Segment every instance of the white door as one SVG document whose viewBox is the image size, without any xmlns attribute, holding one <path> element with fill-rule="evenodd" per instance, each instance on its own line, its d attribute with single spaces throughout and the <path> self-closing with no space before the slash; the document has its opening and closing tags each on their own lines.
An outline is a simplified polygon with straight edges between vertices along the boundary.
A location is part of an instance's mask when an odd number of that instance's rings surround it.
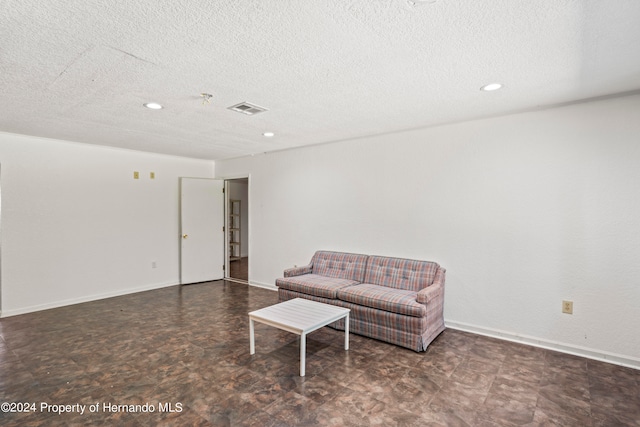
<svg viewBox="0 0 640 427">
<path fill-rule="evenodd" d="M 224 218 L 224 196 L 223 192 L 224 180 L 189 178 L 180 178 L 181 204 L 181 263 L 180 276 L 181 284 L 194 283 L 220 279 L 224 278 L 224 234 L 223 230 Z"/>
</svg>

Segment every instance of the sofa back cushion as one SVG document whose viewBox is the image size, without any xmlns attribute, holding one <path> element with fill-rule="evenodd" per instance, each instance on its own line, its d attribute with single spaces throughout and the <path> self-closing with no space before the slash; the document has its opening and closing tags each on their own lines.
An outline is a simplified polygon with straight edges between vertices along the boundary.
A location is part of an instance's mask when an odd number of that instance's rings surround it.
<svg viewBox="0 0 640 427">
<path fill-rule="evenodd" d="M 312 273 L 315 274 L 330 277 L 348 279 L 362 282 L 364 276 L 364 272 L 368 255 L 337 252 L 323 251 L 317 251 L 312 258 Z"/>
<path fill-rule="evenodd" d="M 417 292 L 432 284 L 439 265 L 434 262 L 377 256 L 370 256 L 368 260 L 365 272 L 364 283 L 367 283 L 399 289 Z"/>
</svg>

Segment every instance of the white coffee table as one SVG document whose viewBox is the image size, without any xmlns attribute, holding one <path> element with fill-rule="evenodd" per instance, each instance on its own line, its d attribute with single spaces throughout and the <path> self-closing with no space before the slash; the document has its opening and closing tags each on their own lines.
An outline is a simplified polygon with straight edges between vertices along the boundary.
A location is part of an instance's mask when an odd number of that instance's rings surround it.
<svg viewBox="0 0 640 427">
<path fill-rule="evenodd" d="M 255 343 L 254 322 L 260 322 L 296 334 L 300 336 L 300 376 L 305 377 L 306 335 L 341 318 L 345 318 L 345 339 L 344 346 L 347 351 L 349 347 L 349 317 L 350 309 L 344 308 L 300 298 L 296 298 L 258 310 L 249 313 L 250 325 L 250 355 L 255 354 Z"/>
</svg>

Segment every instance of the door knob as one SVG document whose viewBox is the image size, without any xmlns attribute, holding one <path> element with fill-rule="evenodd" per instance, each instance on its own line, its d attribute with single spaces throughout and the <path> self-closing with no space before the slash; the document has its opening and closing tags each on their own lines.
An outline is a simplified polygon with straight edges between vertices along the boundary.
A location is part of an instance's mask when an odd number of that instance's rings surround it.
<svg viewBox="0 0 640 427">
<path fill-rule="evenodd" d="M 184 234 L 182 235 L 183 239 L 187 239 L 188 237 L 188 235 L 186 234 Z"/>
</svg>

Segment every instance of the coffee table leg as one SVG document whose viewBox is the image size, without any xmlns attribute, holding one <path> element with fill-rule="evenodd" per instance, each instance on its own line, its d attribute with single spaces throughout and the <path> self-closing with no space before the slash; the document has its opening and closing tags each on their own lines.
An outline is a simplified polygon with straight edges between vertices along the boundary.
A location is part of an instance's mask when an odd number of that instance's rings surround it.
<svg viewBox="0 0 640 427">
<path fill-rule="evenodd" d="M 251 355 L 255 354 L 255 345 L 254 320 L 252 319 L 250 319 L 250 353 Z"/>
<path fill-rule="evenodd" d="M 306 334 L 302 333 L 300 337 L 300 376 L 303 377 L 305 376 L 306 350 Z"/>
<path fill-rule="evenodd" d="M 349 314 L 347 314 L 345 318 L 345 350 L 348 350 L 349 348 Z"/>
</svg>

